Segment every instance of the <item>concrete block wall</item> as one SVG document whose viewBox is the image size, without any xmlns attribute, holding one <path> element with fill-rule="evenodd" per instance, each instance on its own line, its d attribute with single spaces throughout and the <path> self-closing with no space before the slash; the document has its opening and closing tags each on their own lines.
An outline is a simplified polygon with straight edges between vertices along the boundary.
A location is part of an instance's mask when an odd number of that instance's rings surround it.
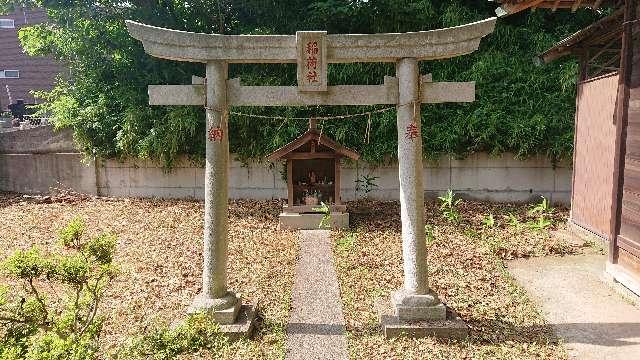
<svg viewBox="0 0 640 360">
<path fill-rule="evenodd" d="M 554 203 L 570 204 L 572 173 L 569 164 L 559 164 L 555 169 L 548 159 L 540 156 L 526 160 L 516 160 L 512 154 L 504 154 L 498 157 L 492 157 L 485 153 L 476 153 L 463 160 L 447 157 L 443 157 L 435 162 L 425 161 L 423 173 L 425 194 L 429 197 L 436 197 L 451 189 L 461 197 L 483 201 L 506 202 L 520 202 L 537 201 L 541 195 L 549 199 Z M 352 200 L 362 195 L 356 193 L 355 180 L 363 175 L 380 177 L 376 180 L 378 187 L 369 194 L 373 198 L 393 200 L 398 198 L 399 188 L 398 170 L 396 165 L 372 168 L 364 164 L 364 166 L 353 166 L 343 169 L 342 186 L 343 199 Z"/>
<path fill-rule="evenodd" d="M 491 157 L 486 154 L 475 154 L 463 161 L 445 157 L 436 162 L 424 162 L 424 186 L 427 196 L 437 196 L 451 189 L 462 197 L 486 201 L 509 202 L 521 202 L 537 200 L 541 194 L 555 203 L 569 204 L 571 191 L 571 169 L 564 163 L 555 168 L 543 157 L 520 161 L 507 154 L 500 157 Z M 173 198 L 203 198 L 203 189 L 204 170 L 185 161 L 180 161 L 174 169 L 167 171 L 152 162 L 140 160 L 122 162 L 108 160 L 102 162 L 98 169 L 99 194 L 106 196 L 154 197 Z M 264 199 L 287 198 L 286 184 L 281 176 L 282 164 L 253 163 L 247 166 L 237 161 L 231 161 L 229 194 L 231 198 L 245 198 Z M 399 196 L 398 165 L 371 167 L 361 162 L 343 164 L 341 187 L 343 200 L 353 200 L 365 194 L 356 192 L 356 180 L 364 175 L 376 177 L 376 186 L 368 195 L 373 199 L 396 200 Z"/>
<path fill-rule="evenodd" d="M 0 154 L 0 191 L 4 191 L 24 193 L 44 193 L 49 192 L 51 188 L 57 188 L 72 189 L 81 193 L 92 194 L 97 194 L 95 165 L 92 161 L 84 162 L 82 155 L 75 153 L 14 154 Z"/>
<path fill-rule="evenodd" d="M 0 133 L 0 154 L 6 154 L 57 153 L 76 153 L 73 137 L 71 129 L 65 129 L 58 131 L 53 130 L 52 126 L 40 126 L 21 130 L 16 128 L 6 129 Z"/>
<path fill-rule="evenodd" d="M 98 190 L 101 195 L 119 197 L 127 196 L 136 197 L 190 198 L 204 199 L 204 168 L 198 167 L 186 160 L 178 161 L 173 169 L 167 170 L 150 161 L 142 160 L 119 161 L 115 160 L 103 160 L 98 167 Z M 237 161 L 232 161 L 230 170 L 229 187 L 229 197 L 236 199 L 245 198 L 262 199 L 287 198 L 286 183 L 280 179 L 279 168 L 265 164 L 253 164 L 248 167 Z"/>
<path fill-rule="evenodd" d="M 117 197 L 204 198 L 204 169 L 186 160 L 178 161 L 174 169 L 166 170 L 149 160 L 118 160 L 83 161 L 82 155 L 66 150 L 74 147 L 70 132 L 53 132 L 48 126 L 0 135 L 0 191 L 7 191 L 27 193 L 45 193 L 52 187 L 66 187 L 85 193 Z M 538 157 L 522 161 L 514 159 L 513 155 L 505 154 L 499 157 L 493 157 L 480 153 L 461 160 L 443 157 L 436 162 L 424 162 L 424 189 L 428 197 L 437 196 L 451 189 L 463 197 L 480 200 L 502 202 L 518 202 L 536 200 L 541 194 L 555 203 L 569 204 L 571 191 L 571 170 L 569 164 L 559 164 L 555 169 L 545 157 Z M 254 163 L 247 165 L 232 160 L 230 169 L 229 192 L 231 198 L 277 199 L 287 197 L 286 184 L 281 175 L 283 164 Z M 373 176 L 377 185 L 369 195 L 373 199 L 394 200 L 399 198 L 398 168 L 395 164 L 373 167 L 361 162 L 348 162 L 343 165 L 341 187 L 343 200 L 353 200 L 365 195 L 356 191 L 356 180 L 364 175 Z"/>
</svg>

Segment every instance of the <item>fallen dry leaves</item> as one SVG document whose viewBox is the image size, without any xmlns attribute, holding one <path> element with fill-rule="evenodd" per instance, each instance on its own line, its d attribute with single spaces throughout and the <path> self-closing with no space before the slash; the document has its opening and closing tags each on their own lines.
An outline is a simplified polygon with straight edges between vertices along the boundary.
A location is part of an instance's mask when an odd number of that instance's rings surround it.
<svg viewBox="0 0 640 360">
<path fill-rule="evenodd" d="M 77 214 L 86 221 L 89 236 L 105 231 L 115 233 L 118 238 L 115 261 L 121 270 L 101 306 L 101 310 L 107 317 L 101 341 L 103 352 L 110 353 L 132 336 L 142 333 L 149 327 L 169 323 L 184 318 L 186 309 L 201 287 L 203 214 L 203 203 L 193 201 L 166 201 L 125 199 L 71 198 L 29 198 L 8 194 L 0 194 L 0 232 L 3 246 L 0 250 L 0 261 L 19 248 L 28 248 L 35 244 L 46 250 L 56 247 L 56 232 Z M 225 357 L 231 359 L 248 359 L 281 358 L 284 351 L 284 331 L 288 317 L 295 264 L 298 248 L 297 237 L 294 232 L 279 231 L 277 216 L 281 205 L 277 202 L 237 201 L 230 205 L 228 282 L 230 289 L 242 293 L 245 301 L 258 302 L 260 310 L 261 323 L 254 340 L 233 343 Z M 193 358 L 210 358 L 209 354 L 203 353 L 189 356 Z"/>
<path fill-rule="evenodd" d="M 564 351 L 523 289 L 514 282 L 505 269 L 503 260 L 526 256 L 539 256 L 581 251 L 561 240 L 549 236 L 549 232 L 507 225 L 507 216 L 511 212 L 524 222 L 531 219 L 525 206 L 484 204 L 465 201 L 459 206 L 463 221 L 456 225 L 443 220 L 436 205 L 428 202 L 425 216 L 432 235 L 429 246 L 430 285 L 446 303 L 457 311 L 472 328 L 471 337 L 465 341 L 434 340 L 430 338 L 385 340 L 381 335 L 374 306 L 375 301 L 388 301 L 390 292 L 402 286 L 402 268 L 399 213 L 397 202 L 364 202 L 350 204 L 353 231 L 334 232 L 337 269 L 341 287 L 351 357 L 357 359 L 566 359 Z M 103 313 L 109 317 L 101 340 L 105 353 L 112 352 L 130 337 L 158 324 L 166 324 L 184 317 L 184 312 L 201 285 L 203 207 L 201 202 L 62 197 L 30 198 L 0 193 L 0 232 L 3 246 L 0 250 L 0 260 L 17 249 L 38 245 L 48 250 L 56 245 L 55 232 L 78 214 L 85 219 L 91 236 L 108 230 L 120 238 L 115 256 L 121 271 L 102 306 Z M 285 333 L 298 246 L 296 233 L 277 230 L 278 202 L 237 201 L 230 205 L 229 288 L 242 293 L 244 298 L 260 304 L 261 323 L 255 339 L 234 342 L 223 357 L 230 359 L 283 358 Z M 493 227 L 482 226 L 482 218 L 491 212 L 498 223 Z M 210 359 L 213 355 L 204 352 L 181 357 L 185 359 Z M 556 210 L 553 216 L 557 223 L 566 218 L 567 210 Z"/>
<path fill-rule="evenodd" d="M 402 261 L 399 212 L 399 205 L 395 202 L 354 203 L 350 205 L 353 230 L 333 233 L 336 244 L 336 260 L 348 333 L 350 355 L 352 359 L 564 359 L 566 355 L 563 348 L 523 289 L 515 283 L 505 268 L 503 259 L 527 256 L 538 256 L 576 252 L 580 250 L 550 236 L 548 230 L 539 231 L 530 229 L 525 226 L 516 227 L 507 224 L 507 215 L 512 213 L 524 222 L 530 220 L 527 206 L 484 204 L 465 201 L 460 204 L 462 223 L 454 224 L 443 219 L 435 203 L 427 203 L 425 218 L 431 233 L 428 256 L 430 286 L 451 308 L 455 309 L 471 328 L 471 337 L 464 341 L 437 340 L 432 338 L 385 340 L 381 334 L 375 307 L 376 302 L 389 302 L 390 292 L 402 287 Z M 566 218 L 567 210 L 555 210 L 552 216 L 562 228 L 561 220 Z M 490 213 L 494 215 L 497 224 L 492 227 L 483 226 L 482 219 Z"/>
</svg>

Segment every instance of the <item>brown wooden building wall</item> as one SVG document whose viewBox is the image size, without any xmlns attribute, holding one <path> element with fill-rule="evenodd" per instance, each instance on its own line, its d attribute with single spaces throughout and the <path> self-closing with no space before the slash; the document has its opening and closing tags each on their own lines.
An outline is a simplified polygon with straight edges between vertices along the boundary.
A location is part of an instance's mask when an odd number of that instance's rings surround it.
<svg viewBox="0 0 640 360">
<path fill-rule="evenodd" d="M 594 147 L 607 148 L 593 139 L 582 138 L 585 134 L 579 123 L 576 128 L 575 173 L 583 178 L 583 184 L 576 184 L 574 179 L 573 200 L 577 211 L 583 211 L 581 220 L 586 227 L 597 234 L 609 227 L 609 234 L 600 234 L 609 240 L 609 253 L 607 271 L 636 294 L 640 295 L 640 0 L 580 1 L 497 0 L 503 4 L 502 12 L 513 13 L 536 7 L 546 7 L 575 10 L 580 7 L 590 7 L 594 9 L 606 5 L 619 10 L 557 44 L 541 56 L 547 62 L 569 54 L 578 55 L 584 59 L 593 47 L 597 54 L 590 60 L 598 71 L 619 70 L 619 80 L 615 112 L 615 132 L 613 153 L 603 154 L 592 151 Z M 578 99 L 578 115 L 576 119 L 592 126 L 597 117 L 602 117 L 599 109 Z M 603 174 L 612 173 L 612 183 L 609 189 L 610 211 L 604 211 L 599 220 L 596 213 L 604 208 L 600 205 L 588 210 L 588 203 L 604 202 L 600 188 L 606 190 Z M 597 173 L 593 176 L 579 174 L 590 167 Z M 606 53 L 612 54 L 601 62 L 592 60 Z M 589 73 L 583 63 L 582 75 L 588 77 Z M 592 94 L 593 98 L 600 102 L 602 96 Z M 613 67 L 620 54 L 619 68 Z M 608 128 L 598 136 L 607 136 Z M 608 162 L 613 157 L 613 170 Z"/>
<path fill-rule="evenodd" d="M 52 59 L 45 57 L 31 57 L 24 53 L 19 41 L 17 33 L 20 27 L 46 22 L 47 18 L 44 9 L 26 9 L 5 15 L 0 15 L 0 19 L 13 19 L 15 23 L 15 29 L 8 29 L 0 28 L 0 70 L 20 70 L 20 79 L 10 79 L 0 78 L 0 110 L 6 109 L 9 103 L 9 98 L 5 87 L 9 86 L 13 102 L 17 99 L 23 99 L 28 103 L 34 103 L 35 99 L 29 92 L 33 90 L 50 90 L 54 84 L 55 76 L 64 69 Z"/>
<path fill-rule="evenodd" d="M 623 128 L 621 132 L 620 171 L 621 182 L 618 187 L 618 233 L 611 256 L 614 264 L 618 264 L 628 272 L 640 282 L 640 35 L 638 31 L 640 27 L 634 20 L 640 18 L 640 7 L 634 1 L 627 9 L 630 13 L 626 20 L 628 34 L 633 34 L 626 40 L 629 51 L 626 59 L 628 99 L 623 105 L 626 109 L 622 124 Z"/>
<path fill-rule="evenodd" d="M 576 224 L 606 239 L 610 236 L 611 230 L 610 211 L 611 213 L 614 163 L 614 157 L 616 134 L 616 126 L 614 120 L 619 78 L 617 72 L 608 75 L 579 82 L 577 91 L 575 131 L 574 164 L 571 209 L 571 221 Z"/>
</svg>

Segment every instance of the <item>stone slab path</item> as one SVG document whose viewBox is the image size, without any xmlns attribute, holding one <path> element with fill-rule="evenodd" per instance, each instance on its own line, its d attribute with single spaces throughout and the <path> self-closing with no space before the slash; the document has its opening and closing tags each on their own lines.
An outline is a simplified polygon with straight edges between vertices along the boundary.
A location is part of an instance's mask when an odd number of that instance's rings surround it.
<svg viewBox="0 0 640 360">
<path fill-rule="evenodd" d="M 606 257 L 602 255 L 582 255 L 580 256 L 549 257 L 526 259 L 513 261 L 508 264 L 510 272 L 540 306 L 547 321 L 552 324 L 557 334 L 563 338 L 571 359 L 590 360 L 640 360 L 640 309 L 624 298 L 605 282 L 604 271 Z"/>
<path fill-rule="evenodd" d="M 325 230 L 301 230 L 300 235 L 300 257 L 296 269 L 295 281 L 292 293 L 292 309 L 287 327 L 286 346 L 286 359 L 290 360 L 307 359 L 348 359 L 347 345 L 339 286 L 334 266 L 334 262 L 330 232 Z"/>
</svg>

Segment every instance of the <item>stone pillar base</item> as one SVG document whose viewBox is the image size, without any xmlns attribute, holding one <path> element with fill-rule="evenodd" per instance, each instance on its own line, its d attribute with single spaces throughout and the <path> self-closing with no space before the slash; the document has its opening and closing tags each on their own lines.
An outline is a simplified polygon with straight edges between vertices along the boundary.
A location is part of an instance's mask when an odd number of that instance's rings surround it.
<svg viewBox="0 0 640 360">
<path fill-rule="evenodd" d="M 250 338 L 256 321 L 256 314 L 257 306 L 254 304 L 243 304 L 241 306 L 235 323 L 232 324 L 220 325 L 220 332 L 226 335 L 231 340 L 236 340 L 242 338 Z"/>
<path fill-rule="evenodd" d="M 197 295 L 188 309 L 186 313 L 204 313 L 211 317 L 216 322 L 221 325 L 226 325 L 235 323 L 242 304 L 241 297 L 232 292 L 228 292 L 222 298 L 210 298 L 202 294 Z"/>
<path fill-rule="evenodd" d="M 392 294 L 391 302 L 393 311 L 393 315 L 404 321 L 421 321 L 446 320 L 446 307 L 438 298 L 434 293 L 425 294 L 421 295 L 408 293 L 402 289 Z"/>
<path fill-rule="evenodd" d="M 452 339 L 465 339 L 469 334 L 469 329 L 465 322 L 452 310 L 441 303 L 433 308 L 439 308 L 434 312 L 439 318 L 440 314 L 439 309 L 445 308 L 445 315 L 443 319 L 420 320 L 403 320 L 397 315 L 393 305 L 379 303 L 377 306 L 379 317 L 385 338 L 389 339 L 404 336 L 416 338 L 432 336 L 434 337 Z"/>
</svg>

